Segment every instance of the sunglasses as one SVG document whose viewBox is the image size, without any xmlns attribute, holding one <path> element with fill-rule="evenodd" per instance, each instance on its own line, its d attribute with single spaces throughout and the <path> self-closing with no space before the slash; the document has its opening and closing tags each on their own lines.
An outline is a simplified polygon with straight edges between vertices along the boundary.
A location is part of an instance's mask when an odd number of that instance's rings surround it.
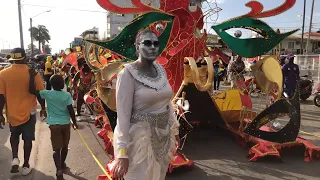
<svg viewBox="0 0 320 180">
<path fill-rule="evenodd" d="M 159 47 L 160 43 L 159 41 L 158 41 L 145 40 L 140 43 L 146 46 L 149 47 L 151 47 L 153 45 L 155 47 Z"/>
</svg>

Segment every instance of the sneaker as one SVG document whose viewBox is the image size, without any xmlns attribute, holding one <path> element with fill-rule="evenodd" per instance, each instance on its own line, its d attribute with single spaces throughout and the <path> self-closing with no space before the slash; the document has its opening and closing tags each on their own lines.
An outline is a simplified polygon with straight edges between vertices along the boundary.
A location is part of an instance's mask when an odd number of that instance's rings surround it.
<svg viewBox="0 0 320 180">
<path fill-rule="evenodd" d="M 19 173 L 19 168 L 20 160 L 18 158 L 14 158 L 12 161 L 11 165 L 12 167 L 10 172 L 13 173 Z"/>
<path fill-rule="evenodd" d="M 22 169 L 22 173 L 20 173 L 24 176 L 27 176 L 29 174 L 31 174 L 29 173 L 33 170 L 32 169 L 31 167 L 23 167 Z"/>
</svg>

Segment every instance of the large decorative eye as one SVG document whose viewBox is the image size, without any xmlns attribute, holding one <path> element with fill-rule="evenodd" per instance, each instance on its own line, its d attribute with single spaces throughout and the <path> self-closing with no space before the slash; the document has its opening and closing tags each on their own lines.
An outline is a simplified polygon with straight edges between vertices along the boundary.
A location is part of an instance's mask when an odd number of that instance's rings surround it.
<svg viewBox="0 0 320 180">
<path fill-rule="evenodd" d="M 135 44 L 135 38 L 139 31 L 154 24 L 162 23 L 166 23 L 166 24 L 161 34 L 158 38 L 162 40 L 159 46 L 159 50 L 160 54 L 163 51 L 167 44 L 171 31 L 174 19 L 174 16 L 167 14 L 159 12 L 150 12 L 145 14 L 144 14 L 137 17 L 130 23 L 126 26 L 123 29 L 116 37 L 111 40 L 102 42 L 93 40 L 85 40 L 87 41 L 112 51 L 116 53 L 125 57 L 125 61 L 132 61 L 137 59 Z"/>
<path fill-rule="evenodd" d="M 247 17 L 243 17 L 245 18 L 240 18 L 231 20 L 221 24 L 212 27 L 216 32 L 229 47 L 234 52 L 241 56 L 250 58 L 262 55 L 266 53 L 280 43 L 283 39 L 299 30 L 292 31 L 282 34 L 275 32 L 272 28 L 262 21 L 253 18 Z M 255 32 L 259 34 L 259 38 L 251 38 L 243 39 L 235 38 L 226 31 L 233 28 L 240 28 L 250 30 Z"/>
<path fill-rule="evenodd" d="M 270 106 L 255 117 L 250 124 L 247 125 L 243 132 L 252 136 L 257 137 L 261 139 L 273 142 L 282 143 L 291 142 L 295 141 L 299 133 L 300 126 L 301 122 L 300 105 L 300 101 L 299 97 L 300 91 L 297 85 L 294 97 L 291 99 L 281 99 L 277 101 Z M 265 131 L 260 129 L 262 126 L 274 120 L 279 117 L 281 117 L 285 114 L 288 115 L 290 118 L 289 122 L 282 128 L 276 132 Z"/>
</svg>

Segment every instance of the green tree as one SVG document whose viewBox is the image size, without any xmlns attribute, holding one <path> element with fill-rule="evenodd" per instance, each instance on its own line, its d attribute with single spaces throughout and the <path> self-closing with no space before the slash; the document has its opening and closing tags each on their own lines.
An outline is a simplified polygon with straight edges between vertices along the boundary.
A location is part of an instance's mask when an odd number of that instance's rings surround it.
<svg viewBox="0 0 320 180">
<path fill-rule="evenodd" d="M 40 52 L 40 51 L 34 44 L 33 46 L 33 54 L 39 54 Z M 29 55 L 31 55 L 31 44 L 29 44 L 27 50 L 26 48 L 26 53 Z"/>
<path fill-rule="evenodd" d="M 46 52 L 47 54 L 51 54 L 52 47 L 51 49 L 50 45 L 47 44 L 43 46 L 43 52 Z"/>
<path fill-rule="evenodd" d="M 46 41 L 48 44 L 50 39 L 51 41 L 51 35 L 50 37 L 49 30 L 43 25 L 38 25 L 38 27 L 34 27 L 30 28 L 29 29 L 30 32 L 32 28 L 32 34 L 33 40 L 39 41 L 38 42 L 38 48 L 40 51 L 41 53 L 41 44 L 44 49 Z"/>
</svg>

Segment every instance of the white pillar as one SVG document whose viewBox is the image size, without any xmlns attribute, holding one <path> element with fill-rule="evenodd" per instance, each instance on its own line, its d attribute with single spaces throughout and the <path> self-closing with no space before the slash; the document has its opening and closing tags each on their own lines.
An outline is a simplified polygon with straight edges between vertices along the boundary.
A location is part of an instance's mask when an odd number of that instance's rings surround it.
<svg viewBox="0 0 320 180">
<path fill-rule="evenodd" d="M 318 61 L 318 83 L 320 83 L 320 56 L 319 54 Z"/>
<path fill-rule="evenodd" d="M 313 71 L 315 67 L 315 58 L 312 58 L 313 62 L 312 69 Z"/>
</svg>

